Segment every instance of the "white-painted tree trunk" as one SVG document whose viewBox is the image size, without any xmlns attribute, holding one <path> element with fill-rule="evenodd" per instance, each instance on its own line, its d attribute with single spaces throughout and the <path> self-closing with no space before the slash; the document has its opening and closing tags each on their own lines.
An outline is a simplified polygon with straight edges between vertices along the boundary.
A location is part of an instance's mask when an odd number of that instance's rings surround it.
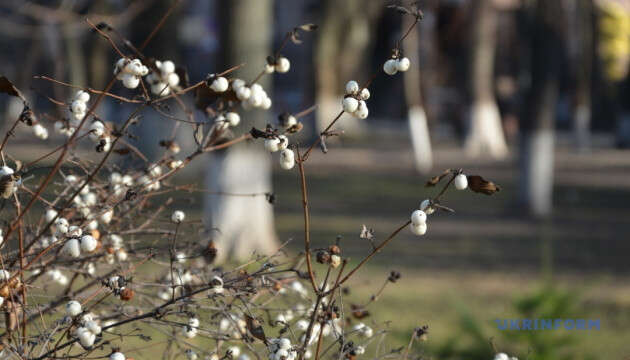
<svg viewBox="0 0 630 360">
<path fill-rule="evenodd" d="M 275 250 L 277 241 L 274 226 L 273 208 L 263 196 L 242 196 L 212 195 L 206 196 L 205 207 L 209 222 L 213 228 L 211 236 L 218 250 L 216 262 L 221 262 L 230 257 L 240 260 L 244 260 L 250 257 L 253 253 L 270 254 Z M 272 186 L 271 181 L 271 157 L 262 147 L 253 144 L 244 146 L 239 146 L 225 152 L 211 155 L 210 164 L 206 169 L 206 187 L 210 192 L 230 194 L 241 194 L 264 193 L 269 192 Z"/>
<path fill-rule="evenodd" d="M 555 143 L 553 130 L 541 129 L 528 134 L 521 137 L 520 147 L 521 167 L 521 200 L 527 203 L 531 214 L 536 217 L 543 217 L 548 215 L 552 212 L 553 206 L 554 160 L 554 147 Z"/>
<path fill-rule="evenodd" d="M 469 110 L 469 126 L 465 142 L 465 150 L 469 156 L 477 157 L 483 155 L 487 155 L 497 158 L 506 157 L 508 149 L 503 131 L 501 119 L 494 95 L 494 60 L 497 38 L 497 12 L 491 0 L 473 0 L 472 8 L 473 25 L 471 31 L 471 48 L 470 93 L 471 102 Z"/>
<path fill-rule="evenodd" d="M 211 238 L 218 250 L 216 261 L 220 263 L 230 257 L 239 260 L 248 259 L 253 253 L 269 254 L 277 249 L 277 239 L 274 228 L 273 207 L 266 200 L 264 196 L 223 196 L 208 194 L 205 199 L 205 205 L 207 225 L 213 229 Z M 247 80 L 253 79 L 264 66 L 266 56 L 273 53 L 271 48 L 273 33 L 273 2 L 269 0 L 231 0 L 227 2 L 222 2 L 224 27 L 228 29 L 224 37 L 226 67 L 246 61 L 249 64 L 234 75 Z M 272 188 L 271 155 L 263 149 L 261 140 L 247 144 L 241 144 L 211 156 L 206 169 L 206 186 L 209 191 L 229 194 L 246 194 L 270 192 Z M 242 125 L 233 130 L 237 135 L 247 131 L 253 126 L 264 128 L 265 124 L 273 122 L 270 111 L 253 110 L 241 111 Z M 265 76 L 259 82 L 273 99 L 271 76 Z M 252 25 L 256 24 L 256 31 L 247 31 Z"/>
<path fill-rule="evenodd" d="M 426 114 L 424 108 L 421 106 L 411 106 L 408 110 L 408 121 L 411 140 L 413 148 L 416 168 L 420 173 L 428 173 L 431 169 L 433 165 L 432 151 L 431 147 L 430 136 Z"/>
<path fill-rule="evenodd" d="M 466 153 L 471 156 L 476 157 L 487 154 L 495 158 L 504 158 L 508 153 L 508 149 L 503 131 L 500 114 L 496 102 L 492 101 L 479 101 L 472 103 L 470 111 L 470 128 L 466 139 L 465 146 Z"/>
</svg>

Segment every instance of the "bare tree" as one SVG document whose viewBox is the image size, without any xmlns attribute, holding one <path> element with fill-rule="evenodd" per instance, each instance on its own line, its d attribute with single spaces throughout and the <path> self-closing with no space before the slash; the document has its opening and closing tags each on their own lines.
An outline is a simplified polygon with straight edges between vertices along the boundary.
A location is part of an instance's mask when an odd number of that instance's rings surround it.
<svg viewBox="0 0 630 360">
<path fill-rule="evenodd" d="M 492 0 L 473 0 L 472 5 L 472 24 L 470 50 L 471 48 L 470 91 L 471 100 L 470 111 L 470 126 L 465 143 L 465 149 L 469 155 L 476 156 L 483 154 L 488 154 L 493 157 L 498 158 L 506 156 L 508 151 L 502 127 L 501 118 L 495 98 L 493 85 L 494 77 L 493 70 L 497 36 L 496 37 L 497 13 Z"/>
<path fill-rule="evenodd" d="M 216 194 L 206 196 L 205 207 L 210 226 L 214 228 L 213 238 L 218 251 L 218 262 L 230 256 L 241 259 L 250 256 L 253 251 L 268 254 L 275 250 L 277 240 L 274 228 L 273 207 L 262 197 L 238 196 L 221 196 Z M 244 68 L 237 76 L 250 80 L 256 76 L 265 64 L 265 57 L 271 54 L 273 6 L 271 0 L 261 0 L 253 1 L 238 0 L 220 3 L 226 31 L 222 39 L 226 45 L 225 62 L 230 66 L 246 60 L 250 66 Z M 271 190 L 271 165 L 269 152 L 261 151 L 261 143 L 237 146 L 210 156 L 210 162 L 206 169 L 206 188 L 213 193 L 244 194 L 266 192 Z M 269 117 L 260 111 L 253 110 L 242 115 L 247 124 L 259 126 L 269 122 Z M 271 91 L 269 77 L 264 77 L 258 82 Z M 256 31 L 246 31 L 252 24 L 256 24 Z"/>
<path fill-rule="evenodd" d="M 531 55 L 531 84 L 527 97 L 525 109 L 521 122 L 521 136 L 519 157 L 521 173 L 521 200 L 532 215 L 540 217 L 549 215 L 552 210 L 553 177 L 554 165 L 554 134 L 555 112 L 557 103 L 562 41 L 563 13 L 561 2 L 553 1 L 539 0 L 532 3 L 533 9 L 527 10 L 533 14 L 528 29 L 523 38 L 530 39 Z"/>
</svg>

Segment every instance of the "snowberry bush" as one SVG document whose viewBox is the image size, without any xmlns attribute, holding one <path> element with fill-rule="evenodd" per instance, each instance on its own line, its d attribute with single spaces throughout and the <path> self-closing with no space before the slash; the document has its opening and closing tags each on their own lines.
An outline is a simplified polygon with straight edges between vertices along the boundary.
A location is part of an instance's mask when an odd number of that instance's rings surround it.
<svg viewBox="0 0 630 360">
<path fill-rule="evenodd" d="M 25 108 L 1 142 L 0 184 L 4 201 L 0 237 L 0 304 L 6 324 L 0 335 L 0 359 L 96 358 L 131 359 L 149 351 L 196 359 L 250 359 L 291 360 L 328 357 L 353 359 L 369 352 L 374 357 L 409 357 L 414 341 L 426 339 L 427 326 L 415 328 L 405 351 L 378 346 L 387 332 L 383 325 L 367 321 L 367 305 L 349 311 L 343 303 L 341 289 L 373 257 L 407 227 L 414 235 L 426 235 L 429 217 L 451 209 L 441 203 L 447 188 L 491 194 L 500 188 L 478 176 L 465 176 L 460 169 L 450 169 L 428 181 L 427 186 L 444 185 L 432 198 L 426 199 L 385 239 L 376 243 L 372 231 L 364 227 L 359 236 L 372 242 L 372 251 L 351 267 L 339 241 L 323 249 L 311 249 L 308 196 L 305 169 L 312 151 L 320 144 L 325 153 L 327 136 L 339 135 L 330 129 L 347 114 L 362 119 L 368 118 L 369 82 L 347 81 L 339 114 L 313 143 L 300 147 L 292 138 L 303 129 L 300 119 L 313 109 L 294 114 L 280 113 L 278 123 L 237 135 L 238 124 L 247 123 L 247 110 L 271 110 L 272 100 L 258 81 L 261 77 L 290 72 L 291 61 L 280 53 L 285 45 L 317 27 L 309 23 L 290 30 L 277 53 L 267 58 L 259 76 L 252 80 L 236 78 L 231 74 L 241 66 L 212 72 L 205 78 L 189 85 L 185 71 L 171 61 L 151 59 L 107 24 L 92 25 L 95 35 L 110 43 L 118 59 L 112 66 L 113 76 L 104 90 L 81 88 L 51 77 L 36 77 L 72 91 L 69 99 L 49 99 L 54 105 L 62 107 L 68 116 L 57 119 L 31 108 L 29 100 L 5 77 L 0 77 L 0 91 L 23 100 Z M 250 262 L 225 269 L 212 264 L 218 251 L 211 238 L 200 235 L 200 221 L 173 207 L 171 199 L 152 205 L 149 199 L 180 189 L 168 180 L 204 154 L 246 141 L 257 142 L 279 162 L 281 169 L 299 174 L 304 216 L 303 252 L 290 256 L 280 249 L 276 254 L 254 255 Z M 152 108 L 164 112 L 162 105 L 169 102 L 187 111 L 188 97 L 208 116 L 200 120 L 191 115 L 187 124 L 193 128 L 196 147 L 190 154 L 181 154 L 181 147 L 172 139 L 158 141 L 165 151 L 157 162 L 151 162 L 123 139 L 134 136 L 131 127 L 143 111 Z M 17 126 L 32 127 L 34 136 L 46 141 L 50 125 L 64 140 L 28 164 L 12 156 L 13 134 Z M 137 107 L 123 122 L 114 123 L 97 115 L 96 110 L 105 97 Z M 383 67 L 387 75 L 405 71 L 412 65 L 399 48 L 404 35 Z M 120 168 L 112 158 L 113 153 L 137 157 L 136 167 Z M 406 16 L 414 16 L 417 24 L 423 14 L 417 9 L 397 8 Z M 46 158 L 54 165 L 44 171 L 32 172 Z M 394 271 L 386 277 L 385 284 L 397 282 L 401 275 Z"/>
</svg>

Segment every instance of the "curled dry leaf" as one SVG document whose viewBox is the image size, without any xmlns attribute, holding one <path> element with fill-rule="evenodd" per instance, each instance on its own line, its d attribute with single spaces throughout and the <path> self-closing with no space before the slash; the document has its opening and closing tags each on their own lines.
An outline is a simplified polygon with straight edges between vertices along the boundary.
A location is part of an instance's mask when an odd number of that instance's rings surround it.
<svg viewBox="0 0 630 360">
<path fill-rule="evenodd" d="M 446 176 L 450 173 L 451 173 L 451 169 L 448 169 L 443 172 L 443 173 L 428 180 L 426 184 L 425 183 L 425 187 L 432 187 L 436 185 Z"/>
<path fill-rule="evenodd" d="M 482 193 L 487 195 L 491 195 L 496 192 L 500 191 L 500 187 L 491 181 L 486 180 L 482 177 L 478 175 L 467 175 L 468 185 L 469 189 L 475 192 Z"/>
<path fill-rule="evenodd" d="M 25 100 L 18 89 L 14 86 L 12 82 L 8 80 L 5 76 L 0 76 L 0 92 L 13 96 L 21 98 L 23 100 Z"/>
</svg>

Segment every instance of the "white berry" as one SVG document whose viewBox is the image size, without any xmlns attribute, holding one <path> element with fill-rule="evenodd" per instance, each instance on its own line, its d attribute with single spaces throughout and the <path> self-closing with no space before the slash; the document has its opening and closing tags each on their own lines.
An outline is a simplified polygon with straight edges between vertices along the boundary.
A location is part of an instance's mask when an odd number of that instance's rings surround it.
<svg viewBox="0 0 630 360">
<path fill-rule="evenodd" d="M 240 117 L 238 113 L 234 112 L 229 112 L 225 114 L 225 117 L 230 126 L 234 127 L 238 125 L 240 122 Z"/>
<path fill-rule="evenodd" d="M 184 220 L 185 216 L 185 214 L 184 212 L 180 210 L 175 210 L 177 211 L 174 211 L 171 217 L 172 222 L 176 223 L 180 223 Z"/>
<path fill-rule="evenodd" d="M 218 92 L 225 92 L 228 88 L 229 84 L 227 79 L 223 77 L 217 77 L 212 83 L 210 87 L 213 91 Z"/>
<path fill-rule="evenodd" d="M 275 70 L 279 73 L 285 73 L 289 71 L 290 67 L 290 62 L 287 58 L 283 57 L 279 57 L 275 66 Z"/>
<path fill-rule="evenodd" d="M 467 188 L 468 187 L 468 183 L 467 178 L 465 174 L 460 174 L 455 177 L 454 183 L 457 190 L 463 190 Z"/>
<path fill-rule="evenodd" d="M 72 317 L 79 315 L 82 311 L 82 307 L 81 305 L 78 301 L 72 300 L 66 304 L 66 314 Z"/>
<path fill-rule="evenodd" d="M 355 98 L 349 97 L 347 97 L 343 99 L 342 104 L 343 110 L 348 113 L 353 113 L 357 110 L 359 103 Z"/>
<path fill-rule="evenodd" d="M 95 250 L 97 246 L 97 240 L 93 237 L 90 235 L 83 235 L 80 242 L 81 250 L 87 252 L 91 252 Z"/>
<path fill-rule="evenodd" d="M 140 82 L 140 78 L 138 76 L 131 74 L 127 74 L 127 73 L 122 76 L 123 87 L 124 85 L 126 88 L 133 89 L 137 88 Z"/>
<path fill-rule="evenodd" d="M 352 80 L 348 82 L 345 87 L 345 93 L 349 95 L 357 93 L 359 90 L 359 85 L 356 81 Z"/>
<path fill-rule="evenodd" d="M 295 156 L 293 151 L 289 149 L 283 149 L 280 155 L 280 163 L 281 167 L 285 170 L 289 170 L 293 168 L 295 164 Z"/>
<path fill-rule="evenodd" d="M 424 223 L 418 225 L 414 225 L 413 222 L 411 225 L 410 223 L 410 228 L 413 233 L 420 236 L 425 234 L 427 230 L 427 225 L 428 224 Z"/>
<path fill-rule="evenodd" d="M 394 59 L 389 59 L 384 63 L 383 68 L 384 72 L 389 75 L 393 75 L 397 73 L 398 69 L 397 68 L 397 61 Z"/>
<path fill-rule="evenodd" d="M 425 212 L 421 210 L 415 210 L 411 215 L 411 221 L 413 225 L 420 225 L 426 223 L 426 221 L 427 217 Z"/>
<path fill-rule="evenodd" d="M 362 100 L 368 100 L 370 97 L 370 93 L 368 89 L 367 88 L 363 88 L 360 93 L 360 96 Z"/>
<path fill-rule="evenodd" d="M 114 352 L 109 356 L 109 360 L 126 360 L 126 358 L 124 354 L 120 352 Z"/>
<path fill-rule="evenodd" d="M 79 242 L 76 238 L 72 238 L 67 241 L 64 245 L 62 249 L 62 252 L 67 255 L 71 257 L 76 258 L 80 256 L 80 246 Z"/>
<path fill-rule="evenodd" d="M 398 59 L 396 63 L 396 69 L 401 72 L 404 72 L 408 70 L 410 66 L 410 61 L 407 57 L 403 57 L 403 58 Z"/>
<path fill-rule="evenodd" d="M 279 148 L 280 140 L 277 138 L 272 138 L 270 139 L 266 139 L 264 143 L 265 149 L 270 152 L 275 152 L 279 150 Z"/>
</svg>

